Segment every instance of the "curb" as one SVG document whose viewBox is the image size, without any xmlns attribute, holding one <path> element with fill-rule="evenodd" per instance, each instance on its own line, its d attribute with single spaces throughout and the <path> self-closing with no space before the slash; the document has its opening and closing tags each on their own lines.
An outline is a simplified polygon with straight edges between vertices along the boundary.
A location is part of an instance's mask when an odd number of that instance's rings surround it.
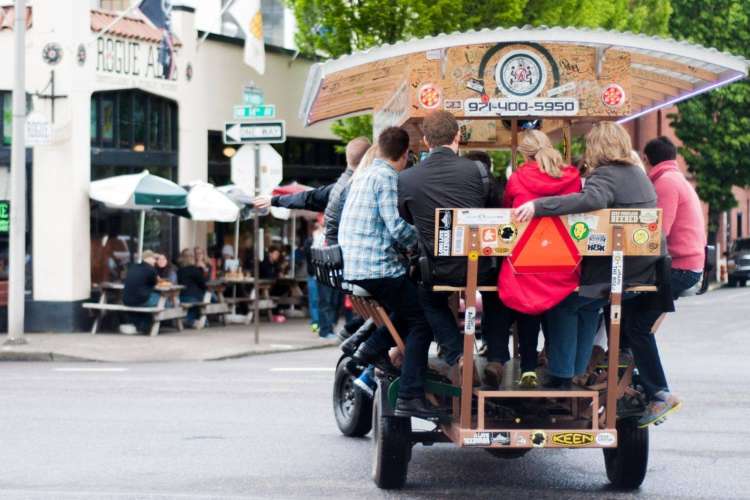
<svg viewBox="0 0 750 500">
<path fill-rule="evenodd" d="M 286 352 L 294 352 L 321 349 L 333 347 L 337 347 L 338 343 L 323 343 L 319 345 L 300 346 L 288 348 L 271 348 L 267 350 L 249 350 L 227 355 L 209 358 L 192 359 L 134 360 L 105 360 L 79 356 L 75 356 L 53 352 L 26 352 L 0 351 L 0 362 L 89 362 L 112 363 L 158 363 L 181 362 L 198 362 L 221 361 L 237 359 L 259 355 L 276 354 Z"/>
</svg>

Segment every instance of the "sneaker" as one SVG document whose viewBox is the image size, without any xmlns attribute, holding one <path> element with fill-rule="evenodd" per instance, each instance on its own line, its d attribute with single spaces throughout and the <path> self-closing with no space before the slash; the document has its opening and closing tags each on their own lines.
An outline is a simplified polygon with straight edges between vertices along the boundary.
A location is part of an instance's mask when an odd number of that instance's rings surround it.
<svg viewBox="0 0 750 500">
<path fill-rule="evenodd" d="M 519 386 L 524 389 L 533 389 L 537 388 L 539 383 L 538 380 L 537 375 L 535 371 L 528 371 L 521 374 Z"/>
<path fill-rule="evenodd" d="M 337 338 L 336 334 L 330 333 L 328 334 L 320 334 L 319 337 L 320 339 L 327 340 L 336 340 Z"/>
<path fill-rule="evenodd" d="M 398 398 L 396 404 L 394 411 L 394 416 L 405 417 L 413 417 L 433 421 L 444 421 L 449 419 L 448 415 L 439 409 L 431 405 L 424 396 L 418 398 L 408 399 Z"/>
<path fill-rule="evenodd" d="M 638 428 L 644 428 L 652 424 L 661 424 L 669 414 L 679 410 L 682 405 L 680 399 L 668 392 L 664 391 L 658 393 L 648 405 L 643 416 L 638 420 Z"/>
<path fill-rule="evenodd" d="M 137 335 L 138 331 L 135 325 L 131 324 L 121 324 L 119 327 L 119 332 L 123 334 L 130 335 Z"/>
<path fill-rule="evenodd" d="M 374 367 L 369 367 L 354 381 L 354 385 L 370 398 L 373 398 L 377 385 L 373 377 L 374 373 Z"/>
<path fill-rule="evenodd" d="M 488 362 L 484 369 L 484 383 L 488 386 L 493 388 L 497 388 L 501 385 L 503 376 L 503 364 L 496 361 Z"/>
<path fill-rule="evenodd" d="M 316 334 L 320 333 L 319 332 L 319 325 L 316 323 L 312 323 L 310 326 L 311 331 Z"/>
<path fill-rule="evenodd" d="M 571 378 L 558 377 L 553 375 L 548 375 L 543 385 L 546 389 L 565 390 L 571 390 Z"/>
</svg>

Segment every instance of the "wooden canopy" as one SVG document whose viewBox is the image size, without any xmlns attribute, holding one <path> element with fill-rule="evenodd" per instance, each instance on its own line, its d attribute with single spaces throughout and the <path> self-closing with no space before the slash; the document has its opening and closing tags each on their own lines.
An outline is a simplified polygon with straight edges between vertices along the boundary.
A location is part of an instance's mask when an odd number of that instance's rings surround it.
<svg viewBox="0 0 750 500">
<path fill-rule="evenodd" d="M 315 65 L 310 69 L 300 113 L 306 125 L 354 114 L 373 112 L 376 132 L 389 125 L 414 125 L 431 110 L 446 109 L 462 121 L 465 142 L 497 147 L 509 144 L 511 119 L 522 120 L 544 119 L 542 128 L 549 132 L 560 128 L 561 123 L 613 119 L 624 122 L 747 76 L 749 61 L 717 50 L 664 38 L 601 30 L 525 27 L 447 34 L 379 47 Z"/>
</svg>

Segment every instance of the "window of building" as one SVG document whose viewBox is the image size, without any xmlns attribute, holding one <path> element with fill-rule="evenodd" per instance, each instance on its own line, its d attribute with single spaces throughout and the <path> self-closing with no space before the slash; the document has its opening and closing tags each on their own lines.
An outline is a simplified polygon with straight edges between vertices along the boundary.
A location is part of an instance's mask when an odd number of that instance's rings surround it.
<svg viewBox="0 0 750 500">
<path fill-rule="evenodd" d="M 0 119 L 0 146 L 10 146 L 12 134 L 12 91 L 0 91 L 0 112 L 2 115 L 2 119 Z M 27 94 L 26 98 L 27 108 L 27 113 L 33 109 L 33 103 L 31 95 Z"/>
<path fill-rule="evenodd" d="M 117 11 L 124 11 L 130 7 L 131 1 L 129 0 L 100 0 L 99 5 L 100 9 L 104 10 Z"/>
</svg>

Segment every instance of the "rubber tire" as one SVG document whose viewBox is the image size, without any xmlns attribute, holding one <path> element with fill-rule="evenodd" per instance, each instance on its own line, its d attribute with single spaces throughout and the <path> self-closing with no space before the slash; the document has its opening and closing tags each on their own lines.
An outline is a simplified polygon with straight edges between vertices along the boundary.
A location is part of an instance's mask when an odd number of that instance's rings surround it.
<svg viewBox="0 0 750 500">
<path fill-rule="evenodd" d="M 411 420 L 408 418 L 382 415 L 381 398 L 376 394 L 373 416 L 373 460 L 372 475 L 374 483 L 381 489 L 398 489 L 403 487 L 406 481 L 412 445 L 410 441 L 411 427 Z"/>
<path fill-rule="evenodd" d="M 603 450 L 607 475 L 611 483 L 618 489 L 631 490 L 639 488 L 646 476 L 648 464 L 649 444 L 648 427 L 641 429 L 637 427 L 637 418 L 626 418 L 617 421 L 618 443 L 618 448 L 604 448 Z"/>
<path fill-rule="evenodd" d="M 333 407 L 335 419 L 338 427 L 342 434 L 349 437 L 362 437 L 369 433 L 372 427 L 372 412 L 373 404 L 372 399 L 361 391 L 351 386 L 355 379 L 346 369 L 346 364 L 350 359 L 344 356 L 339 362 L 336 369 L 333 388 Z M 352 391 L 352 408 L 348 413 L 344 410 L 342 398 L 346 397 L 347 383 Z"/>
</svg>

